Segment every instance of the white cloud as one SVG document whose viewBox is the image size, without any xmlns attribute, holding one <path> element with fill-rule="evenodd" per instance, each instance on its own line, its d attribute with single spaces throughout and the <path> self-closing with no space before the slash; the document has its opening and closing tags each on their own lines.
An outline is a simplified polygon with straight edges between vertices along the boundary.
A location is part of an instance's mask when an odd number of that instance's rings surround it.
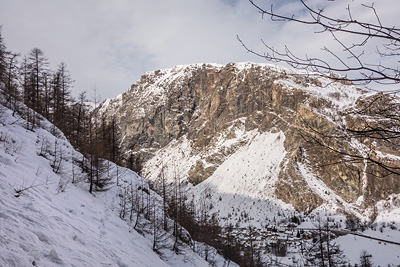
<svg viewBox="0 0 400 267">
<path fill-rule="evenodd" d="M 74 95 L 83 90 L 91 91 L 95 85 L 103 98 L 112 97 L 124 91 L 146 71 L 182 64 L 212 62 L 224 64 L 234 61 L 264 61 L 245 52 L 236 39 L 237 34 L 251 47 L 259 51 L 264 51 L 260 38 L 277 47 L 287 44 L 301 54 L 312 53 L 321 54 L 320 47 L 324 44 L 332 41 L 332 37 L 319 35 L 315 36 L 312 31 L 306 32 L 297 25 L 277 23 L 272 23 L 269 18 L 262 19 L 248 1 L 228 0 L 206 0 L 198 1 L 176 0 L 151 0 L 147 1 L 133 0 L 82 0 L 57 1 L 51 0 L 15 0 L 0 2 L 0 22 L 3 26 L 3 36 L 9 49 L 24 54 L 34 47 L 40 47 L 55 66 L 64 60 L 75 81 Z M 290 1 L 279 1 L 281 10 L 296 11 L 298 5 Z M 380 11 L 395 18 L 395 8 L 387 8 L 382 3 Z M 382 1 L 392 4 L 397 0 Z M 328 3 L 324 0 L 320 0 L 319 3 Z"/>
</svg>

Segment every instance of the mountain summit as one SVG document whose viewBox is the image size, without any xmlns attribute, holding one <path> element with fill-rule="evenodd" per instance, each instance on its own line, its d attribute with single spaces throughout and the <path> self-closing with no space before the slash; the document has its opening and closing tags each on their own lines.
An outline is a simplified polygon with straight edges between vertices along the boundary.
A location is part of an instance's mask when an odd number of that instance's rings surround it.
<svg viewBox="0 0 400 267">
<path fill-rule="evenodd" d="M 331 78 L 312 73 L 304 73 L 272 65 L 249 63 L 231 63 L 225 66 L 214 64 L 196 64 L 149 72 L 145 74 L 124 93 L 113 99 L 106 100 L 99 108 L 101 116 L 108 118 L 116 118 L 120 123 L 125 164 L 132 169 L 140 169 L 143 176 L 156 184 L 161 175 L 171 182 L 176 181 L 183 182 L 196 203 L 207 206 L 211 214 L 218 214 L 221 224 L 228 223 L 239 225 L 259 225 L 277 218 L 283 214 L 301 212 L 307 214 L 315 210 L 328 210 L 344 214 L 351 214 L 361 219 L 370 219 L 377 216 L 375 204 L 381 200 L 387 201 L 400 192 L 400 179 L 393 174 L 383 173 L 376 164 L 371 164 L 375 158 L 392 166 L 400 166 L 400 154 L 397 148 L 384 140 L 356 136 L 349 133 L 349 129 L 360 129 L 370 122 L 380 125 L 386 120 L 381 111 L 400 100 L 396 97 L 377 93 L 368 93 L 341 79 Z"/>
</svg>

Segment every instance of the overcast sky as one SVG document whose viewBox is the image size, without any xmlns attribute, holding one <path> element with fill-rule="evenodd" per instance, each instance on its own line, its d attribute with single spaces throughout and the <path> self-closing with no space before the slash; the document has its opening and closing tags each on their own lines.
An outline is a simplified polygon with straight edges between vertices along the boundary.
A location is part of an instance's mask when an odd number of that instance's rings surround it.
<svg viewBox="0 0 400 267">
<path fill-rule="evenodd" d="M 84 90 L 90 93 L 95 86 L 103 99 L 113 97 L 128 89 L 144 72 L 156 69 L 172 67 L 176 65 L 195 63 L 217 63 L 224 64 L 243 61 L 264 62 L 263 60 L 247 53 L 236 39 L 237 34 L 252 48 L 259 51 L 263 50 L 261 38 L 277 47 L 287 44 L 292 48 L 304 54 L 312 52 L 320 53 L 320 47 L 332 41 L 332 36 L 310 35 L 295 26 L 272 22 L 267 18 L 263 19 L 247 0 L 70 0 L 66 1 L 56 0 L 0 0 L 0 23 L 4 40 L 8 49 L 25 55 L 34 47 L 40 48 L 52 64 L 53 70 L 60 62 L 65 61 L 74 81 L 73 96 Z M 378 10 L 386 17 L 396 18 L 400 9 L 399 0 L 382 0 Z M 294 12 L 298 9 L 297 0 L 279 0 L 280 8 Z M 353 0 L 336 0 L 343 3 L 361 4 Z M 333 1 L 317 0 L 320 4 L 327 5 Z"/>
</svg>

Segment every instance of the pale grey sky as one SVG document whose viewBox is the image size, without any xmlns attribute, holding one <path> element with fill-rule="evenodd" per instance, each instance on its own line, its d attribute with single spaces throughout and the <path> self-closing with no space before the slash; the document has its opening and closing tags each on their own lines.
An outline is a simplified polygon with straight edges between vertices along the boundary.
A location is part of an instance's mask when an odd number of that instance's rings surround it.
<svg viewBox="0 0 400 267">
<path fill-rule="evenodd" d="M 0 23 L 4 40 L 9 50 L 26 55 L 34 46 L 42 49 L 55 68 L 61 61 L 65 62 L 75 82 L 73 92 L 75 96 L 83 90 L 90 92 L 95 86 L 102 98 L 110 98 L 125 91 L 146 71 L 193 63 L 224 63 L 244 61 L 264 62 L 263 60 L 247 53 L 236 39 L 237 34 L 251 47 L 259 51 L 264 51 L 260 38 L 277 47 L 281 47 L 285 44 L 302 54 L 321 53 L 320 47 L 333 41 L 331 36 L 313 35 L 311 30 L 307 32 L 299 30 L 298 26 L 271 22 L 269 18 L 263 19 L 247 0 L 117 0 L 113 1 L 103 0 L 0 0 Z M 395 17 L 400 7 L 397 0 L 383 0 L 376 4 L 385 17 Z M 297 0 L 278 1 L 282 10 L 295 12 L 298 7 Z M 359 4 L 352 0 L 338 0 L 335 2 Z M 317 0 L 323 5 L 330 5 L 333 1 Z M 339 13 L 345 11 L 341 5 Z"/>
</svg>

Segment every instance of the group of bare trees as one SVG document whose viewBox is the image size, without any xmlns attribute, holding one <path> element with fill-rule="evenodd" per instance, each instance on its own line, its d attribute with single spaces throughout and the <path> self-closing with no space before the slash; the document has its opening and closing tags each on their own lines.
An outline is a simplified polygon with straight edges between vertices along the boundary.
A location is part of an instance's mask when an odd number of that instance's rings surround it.
<svg viewBox="0 0 400 267">
<path fill-rule="evenodd" d="M 34 48 L 26 55 L 22 57 L 18 54 L 8 51 L 2 37 L 0 27 L 0 87 L 1 103 L 18 114 L 26 120 L 26 128 L 33 131 L 39 126 L 44 117 L 51 122 L 64 133 L 74 147 L 84 155 L 81 159 L 75 159 L 75 163 L 86 173 L 90 192 L 98 190 L 105 190 L 111 178 L 105 165 L 104 159 L 108 159 L 116 163 L 120 162 L 119 153 L 119 129 L 114 118 L 109 122 L 99 116 L 98 111 L 87 104 L 88 100 L 84 91 L 75 100 L 71 94 L 73 80 L 64 62 L 60 63 L 55 70 L 50 70 L 50 63 L 42 50 L 38 48 Z M 52 165 L 55 171 L 59 171 L 61 161 L 59 160 Z M 62 154 L 55 148 L 54 153 L 57 152 L 58 160 Z M 97 103 L 98 97 L 95 93 L 95 97 Z"/>
<path fill-rule="evenodd" d="M 72 98 L 71 95 L 71 89 L 73 81 L 68 71 L 65 63 L 61 62 L 55 71 L 49 68 L 50 63 L 40 48 L 34 48 L 26 55 L 22 57 L 19 54 L 8 51 L 2 37 L 0 27 L 0 86 L 0 91 L 2 95 L 2 103 L 11 109 L 15 112 L 21 112 L 27 119 L 29 125 L 27 128 L 32 130 L 40 123 L 38 114 L 48 119 L 61 129 L 68 129 L 72 127 L 72 118 L 67 116 L 73 112 L 70 110 Z M 23 111 L 24 108 L 18 104 L 22 102 L 29 108 Z"/>
<path fill-rule="evenodd" d="M 5 58 L 8 60 L 8 72 L 7 74 L 8 82 L 5 87 L 9 103 L 12 104 L 19 100 L 23 102 L 30 109 L 26 111 L 27 120 L 30 124 L 29 129 L 33 129 L 38 124 L 36 113 L 40 114 L 51 121 L 61 129 L 71 127 L 67 124 L 73 122 L 66 120 L 65 114 L 68 114 L 69 103 L 71 99 L 70 90 L 72 83 L 71 77 L 66 67 L 65 63 L 62 62 L 55 71 L 49 70 L 49 61 L 45 56 L 43 51 L 38 48 L 33 48 L 28 55 L 23 57 L 19 65 L 17 61 L 19 58 L 17 54 L 7 53 L 11 56 Z M 14 104 L 13 109 L 17 108 Z"/>
<path fill-rule="evenodd" d="M 313 241 L 306 250 L 308 251 L 303 253 L 308 255 L 306 255 L 306 259 L 309 264 L 317 266 L 325 266 L 329 267 L 338 266 L 344 266 L 348 263 L 339 245 L 332 240 L 337 236 L 333 234 L 332 230 L 329 225 L 329 221 L 325 221 L 319 218 L 317 225 L 317 229 L 313 239 Z M 313 257 L 309 257 L 309 255 L 313 255 Z"/>
<path fill-rule="evenodd" d="M 227 263 L 232 261 L 242 266 L 262 266 L 261 253 L 260 251 L 247 246 L 236 239 L 230 233 L 234 227 L 229 226 L 224 229 L 220 224 L 218 214 L 212 211 L 212 204 L 207 201 L 211 193 L 207 190 L 203 192 L 197 202 L 188 189 L 188 181 L 182 177 L 179 177 L 179 173 L 175 170 L 172 178 L 167 176 L 163 165 L 158 177 L 150 187 L 158 193 L 161 202 L 158 208 L 159 214 L 152 219 L 158 221 L 153 223 L 154 226 L 158 225 L 158 230 L 154 230 L 154 240 L 157 240 L 155 247 L 163 246 L 163 233 L 170 233 L 174 238 L 172 249 L 178 253 L 180 245 L 182 242 L 190 245 L 194 251 L 199 254 L 212 265 L 217 250 L 224 257 Z M 152 208 L 142 208 L 143 213 L 157 208 L 153 204 Z"/>
<path fill-rule="evenodd" d="M 100 97 L 95 92 L 92 101 L 94 107 L 87 104 L 88 100 L 86 92 L 82 92 L 77 99 L 72 98 L 71 91 L 73 81 L 65 63 L 61 63 L 54 72 L 50 67 L 50 63 L 40 48 L 34 48 L 24 57 L 8 51 L 1 37 L 0 42 L 0 75 L 1 103 L 27 120 L 26 129 L 33 131 L 40 127 L 44 118 L 51 122 L 64 133 L 71 143 L 82 155 L 81 157 L 73 156 L 73 163 L 84 174 L 89 185 L 89 192 L 100 191 L 108 189 L 113 176 L 120 177 L 119 166 L 111 172 L 106 159 L 118 164 L 122 161 L 119 142 L 121 138 L 119 127 L 114 116 L 108 119 L 96 108 Z M 196 249 L 195 243 L 191 235 L 208 243 L 214 240 L 219 229 L 216 219 L 210 219 L 205 212 L 201 212 L 202 216 L 198 215 L 193 203 L 189 204 L 181 179 L 177 176 L 173 184 L 167 186 L 165 178 L 161 184 L 162 207 L 156 194 L 152 195 L 151 191 L 147 183 L 143 181 L 141 185 L 130 183 L 116 182 L 121 189 L 120 196 L 120 217 L 129 220 L 132 228 L 140 232 L 145 232 L 151 229 L 153 236 L 153 250 L 159 251 L 166 246 L 167 236 L 173 236 L 172 249 L 179 253 L 181 243 L 191 244 Z M 54 143 L 44 139 L 40 141 L 38 155 L 49 158 L 54 172 L 59 174 L 67 152 L 62 149 L 56 137 Z M 207 260 L 211 260 L 211 253 L 208 245 L 204 245 L 203 252 Z M 132 160 L 131 167 L 138 166 L 138 162 Z M 58 129 L 53 129 L 53 134 L 58 135 Z M 190 230 L 190 235 L 185 228 Z"/>
<path fill-rule="evenodd" d="M 168 186 L 162 173 L 160 183 L 151 187 L 159 189 L 158 195 L 151 190 L 149 185 L 145 180 L 132 181 L 129 183 L 124 182 L 120 184 L 120 217 L 128 221 L 131 228 L 143 234 L 152 235 L 153 245 L 153 250 L 159 253 L 164 249 L 169 249 L 179 253 L 183 244 L 192 246 L 193 250 L 197 252 L 196 243 L 193 238 L 196 233 L 194 219 L 195 221 L 194 207 L 187 205 L 185 193 L 182 186 L 178 181 L 172 185 Z M 205 255 L 206 260 L 211 260 Z"/>
</svg>

